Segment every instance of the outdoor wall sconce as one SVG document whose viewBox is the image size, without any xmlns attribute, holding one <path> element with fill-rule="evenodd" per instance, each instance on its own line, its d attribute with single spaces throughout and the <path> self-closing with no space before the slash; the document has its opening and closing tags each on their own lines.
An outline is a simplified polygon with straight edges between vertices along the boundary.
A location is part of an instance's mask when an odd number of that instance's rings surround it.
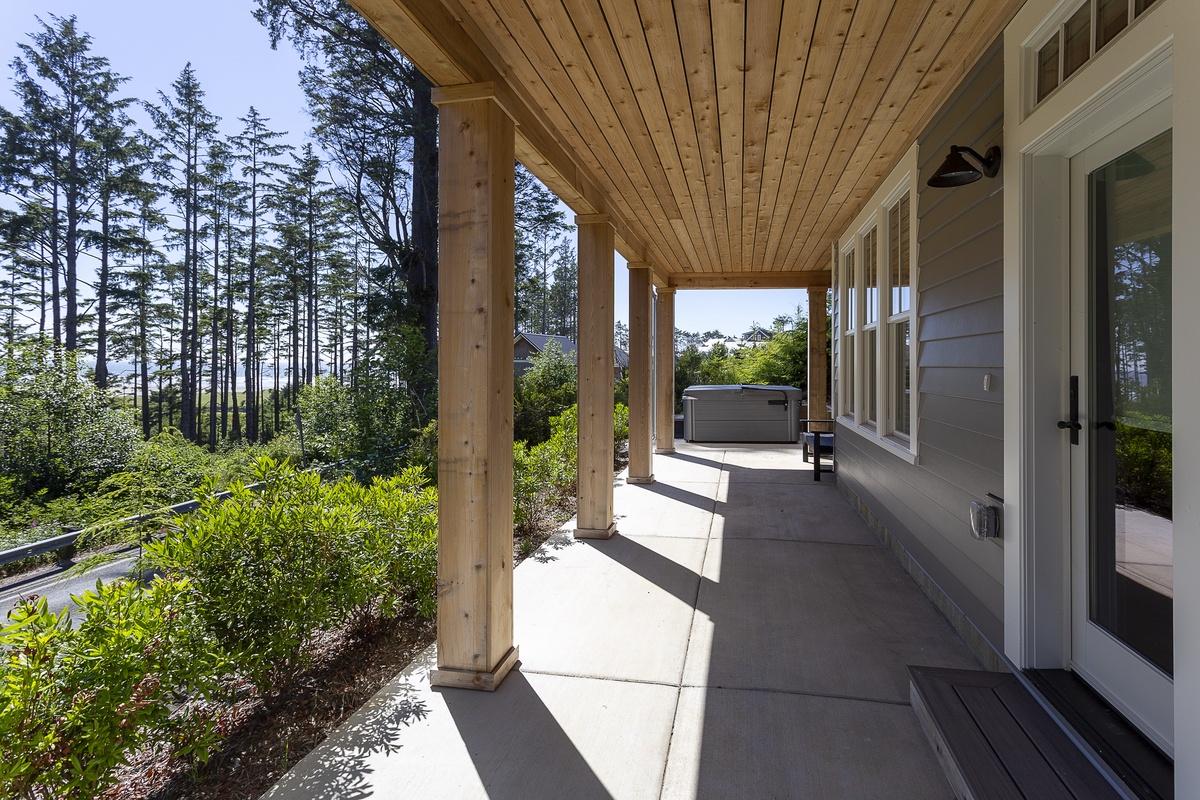
<svg viewBox="0 0 1200 800">
<path fill-rule="evenodd" d="M 927 185 L 936 188 L 948 188 L 960 186 L 976 181 L 985 175 L 989 178 L 994 178 L 998 173 L 1001 161 L 1001 148 L 997 146 L 990 147 L 982 157 L 970 147 L 952 145 L 948 156 L 931 178 L 927 181 Z M 969 154 L 980 164 L 980 169 L 976 169 L 962 155 Z"/>
</svg>

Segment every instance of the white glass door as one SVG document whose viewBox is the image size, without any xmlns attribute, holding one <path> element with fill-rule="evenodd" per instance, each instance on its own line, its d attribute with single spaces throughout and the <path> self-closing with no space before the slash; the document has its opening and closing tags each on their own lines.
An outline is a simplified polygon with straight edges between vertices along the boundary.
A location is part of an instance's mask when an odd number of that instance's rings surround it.
<svg viewBox="0 0 1200 800">
<path fill-rule="evenodd" d="M 1172 138 L 1169 107 L 1165 103 L 1115 131 L 1071 160 L 1072 281 L 1071 292 L 1071 370 L 1067 418 L 1058 423 L 1072 444 L 1072 667 L 1168 754 L 1173 756 L 1173 608 L 1171 275 L 1172 265 Z"/>
</svg>

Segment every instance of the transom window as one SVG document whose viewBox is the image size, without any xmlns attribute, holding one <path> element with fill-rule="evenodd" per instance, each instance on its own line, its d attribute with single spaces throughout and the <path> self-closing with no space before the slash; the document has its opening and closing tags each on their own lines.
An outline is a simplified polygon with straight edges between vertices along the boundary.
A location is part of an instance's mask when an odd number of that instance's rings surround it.
<svg viewBox="0 0 1200 800">
<path fill-rule="evenodd" d="M 1053 26 L 1053 31 L 1037 46 L 1036 59 L 1035 105 L 1043 100 L 1152 6 L 1158 0 L 1089 0 L 1070 10 L 1064 18 Z"/>
</svg>

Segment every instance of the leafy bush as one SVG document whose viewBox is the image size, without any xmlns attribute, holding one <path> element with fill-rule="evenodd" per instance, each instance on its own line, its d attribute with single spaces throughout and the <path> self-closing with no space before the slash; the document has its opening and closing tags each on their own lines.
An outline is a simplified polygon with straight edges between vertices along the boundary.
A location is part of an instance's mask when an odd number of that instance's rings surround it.
<svg viewBox="0 0 1200 800">
<path fill-rule="evenodd" d="M 537 525 L 546 513 L 567 503 L 576 494 L 578 467 L 578 408 L 572 406 L 550 420 L 552 433 L 549 439 L 531 447 L 520 441 L 514 443 L 514 523 L 519 530 Z M 628 438 L 629 422 L 629 408 L 618 404 L 614 409 L 614 447 L 619 450 L 621 442 Z"/>
<path fill-rule="evenodd" d="M 407 470 L 401 476 L 364 487 L 347 478 L 328 486 L 317 475 L 263 458 L 257 464 L 255 480 L 263 486 L 258 493 L 236 483 L 223 503 L 207 492 L 198 510 L 180 519 L 161 541 L 146 545 L 148 563 L 168 575 L 192 580 L 198 591 L 197 614 L 204 627 L 230 656 L 236 670 L 250 679 L 264 696 L 285 684 L 309 663 L 307 646 L 315 634 L 377 612 L 393 615 L 410 601 L 423 613 L 432 614 L 436 584 L 436 492 L 426 487 L 420 470 Z"/>
<path fill-rule="evenodd" d="M 563 352 L 557 342 L 551 341 L 542 352 L 531 357 L 531 367 L 515 380 L 514 387 L 514 439 L 527 442 L 531 446 L 547 440 L 552 435 L 551 418 L 562 413 L 575 403 L 577 391 L 577 370 L 574 361 Z"/>
<path fill-rule="evenodd" d="M 123 468 L 131 456 L 139 438 L 138 427 L 130 413 L 117 409 L 110 394 L 95 387 L 84 375 L 78 354 L 39 339 L 10 349 L 7 356 L 0 360 L 0 461 L 18 497 L 46 491 L 47 499 L 94 487 L 103 478 Z"/>
<path fill-rule="evenodd" d="M 1169 418 L 1159 415 L 1138 420 L 1138 426 L 1117 421 L 1116 451 L 1117 471 L 1120 481 L 1117 487 L 1118 502 L 1172 518 L 1173 442 Z"/>
<path fill-rule="evenodd" d="M 434 419 L 428 423 L 410 443 L 407 453 L 407 461 L 410 466 L 422 468 L 432 485 L 436 486 L 438 481 L 438 421 Z"/>
<path fill-rule="evenodd" d="M 368 486 L 347 479 L 328 487 L 330 503 L 361 509 L 362 529 L 346 545 L 356 550 L 355 589 L 361 594 L 354 599 L 354 612 L 394 616 L 410 603 L 423 617 L 432 618 L 436 611 L 437 540 L 437 490 L 430 486 L 421 468 L 412 466 L 393 478 L 377 478 Z"/>
<path fill-rule="evenodd" d="M 313 384 L 302 387 L 298 397 L 298 404 L 304 428 L 306 452 L 314 458 L 323 461 L 337 461 L 351 456 L 356 452 L 360 439 L 355 398 L 353 388 L 343 384 L 331 377 L 320 377 Z"/>
<path fill-rule="evenodd" d="M 0 739 L 6 743 L 7 755 L 0 762 L 0 799 L 34 797 L 91 798 L 113 782 L 113 773 L 138 747 L 155 742 L 171 743 L 178 754 L 203 760 L 217 740 L 215 717 L 205 712 L 204 702 L 219 694 L 220 661 L 195 624 L 196 593 L 187 581 L 159 580 L 146 589 L 137 584 L 121 581 L 105 584 L 76 598 L 83 622 L 75 629 L 67 612 L 50 612 L 44 598 L 21 602 L 9 615 L 12 623 L 0 630 L 0 649 L 5 663 L 5 679 L 0 685 Z"/>
</svg>

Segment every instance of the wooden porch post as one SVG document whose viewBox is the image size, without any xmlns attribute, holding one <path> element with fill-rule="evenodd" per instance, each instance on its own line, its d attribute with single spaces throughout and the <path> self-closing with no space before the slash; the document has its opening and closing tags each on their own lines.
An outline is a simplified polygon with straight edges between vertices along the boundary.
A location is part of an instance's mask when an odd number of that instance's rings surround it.
<svg viewBox="0 0 1200 800">
<path fill-rule="evenodd" d="M 578 240 L 578 500 L 576 538 L 609 538 L 616 532 L 613 517 L 614 310 L 614 265 L 615 233 L 608 215 L 577 215 Z"/>
<path fill-rule="evenodd" d="M 827 365 L 828 343 L 826 301 L 828 289 L 809 287 L 808 292 L 808 304 L 809 310 L 807 371 L 808 419 L 826 419 L 830 417 L 827 411 L 828 398 L 827 389 Z"/>
<path fill-rule="evenodd" d="M 674 369 L 674 322 L 675 288 L 659 288 L 656 303 L 656 417 L 655 452 L 662 454 L 674 453 L 674 406 L 675 402 Z"/>
<path fill-rule="evenodd" d="M 439 106 L 439 447 L 438 668 L 430 675 L 433 685 L 494 690 L 517 660 L 518 651 L 513 641 L 512 516 L 513 487 L 512 430 L 513 398 L 514 124 L 495 99 L 491 83 L 434 89 L 434 103 Z"/>
<path fill-rule="evenodd" d="M 646 484 L 654 482 L 652 459 L 652 440 L 653 432 L 652 339 L 653 289 L 650 264 L 632 262 L 629 267 L 629 457 L 628 484 Z"/>
</svg>

